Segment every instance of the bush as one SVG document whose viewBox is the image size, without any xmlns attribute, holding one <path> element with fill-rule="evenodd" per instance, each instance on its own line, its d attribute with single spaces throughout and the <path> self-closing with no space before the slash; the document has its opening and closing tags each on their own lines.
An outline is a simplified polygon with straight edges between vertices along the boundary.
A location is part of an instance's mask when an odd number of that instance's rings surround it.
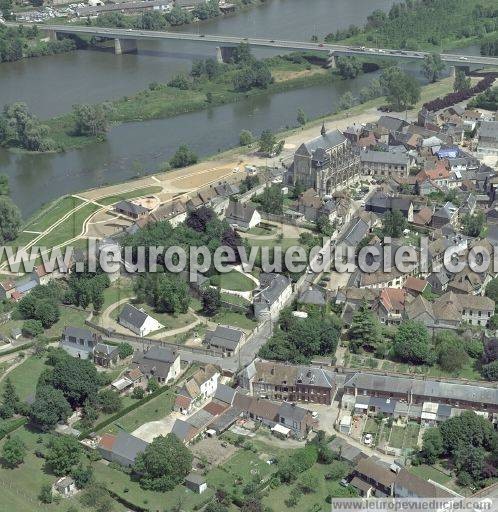
<svg viewBox="0 0 498 512">
<path fill-rule="evenodd" d="M 34 338 L 44 333 L 44 329 L 41 321 L 37 320 L 29 319 L 31 320 L 26 320 L 23 324 L 22 328 L 22 332 L 24 336 Z"/>
</svg>

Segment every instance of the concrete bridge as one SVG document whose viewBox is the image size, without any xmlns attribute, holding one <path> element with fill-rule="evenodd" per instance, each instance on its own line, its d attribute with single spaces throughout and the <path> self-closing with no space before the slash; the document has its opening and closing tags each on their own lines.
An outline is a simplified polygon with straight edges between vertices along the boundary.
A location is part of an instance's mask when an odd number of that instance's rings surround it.
<svg viewBox="0 0 498 512">
<path fill-rule="evenodd" d="M 214 43 L 219 46 L 218 57 L 223 59 L 223 47 L 235 46 L 241 43 L 246 43 L 252 46 L 289 50 L 310 50 L 328 52 L 330 68 L 335 66 L 335 56 L 373 56 L 400 59 L 422 60 L 428 53 L 419 51 L 391 49 L 358 47 L 321 43 L 253 38 L 246 38 L 238 36 L 229 36 L 160 31 L 154 31 L 71 25 L 51 25 L 39 24 L 38 28 L 49 33 L 50 38 L 57 38 L 58 34 L 69 34 L 83 36 L 93 36 L 115 40 L 115 54 L 129 53 L 137 51 L 137 40 L 176 40 L 195 41 L 201 43 Z M 472 65 L 480 67 L 491 66 L 498 66 L 498 57 L 470 56 L 443 53 L 440 58 L 447 64 L 465 67 Z M 17 26 L 17 23 L 6 23 L 10 26 Z"/>
</svg>

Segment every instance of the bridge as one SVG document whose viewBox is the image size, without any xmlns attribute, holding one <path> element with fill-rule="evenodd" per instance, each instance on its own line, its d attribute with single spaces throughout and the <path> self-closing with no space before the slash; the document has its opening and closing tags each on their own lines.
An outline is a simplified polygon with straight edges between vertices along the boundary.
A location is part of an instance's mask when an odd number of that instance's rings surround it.
<svg viewBox="0 0 498 512">
<path fill-rule="evenodd" d="M 47 31 L 51 38 L 56 39 L 59 34 L 63 34 L 83 36 L 92 36 L 115 40 L 115 54 L 129 53 L 137 51 L 137 40 L 179 40 L 218 44 L 218 59 L 223 60 L 223 46 L 232 47 L 244 43 L 257 47 L 291 50 L 309 50 L 325 52 L 328 54 L 330 67 L 335 67 L 335 56 L 348 55 L 386 57 L 400 59 L 423 60 L 428 53 L 419 51 L 377 48 L 357 47 L 333 44 L 311 42 L 250 38 L 235 36 L 214 35 L 161 31 L 109 28 L 90 26 L 41 24 L 37 25 L 40 30 Z M 498 66 L 498 57 L 475 56 L 443 53 L 441 57 L 442 61 L 453 66 L 467 67 L 473 64 L 480 67 L 489 66 Z M 17 23 L 6 23 L 10 26 L 17 26 Z"/>
</svg>

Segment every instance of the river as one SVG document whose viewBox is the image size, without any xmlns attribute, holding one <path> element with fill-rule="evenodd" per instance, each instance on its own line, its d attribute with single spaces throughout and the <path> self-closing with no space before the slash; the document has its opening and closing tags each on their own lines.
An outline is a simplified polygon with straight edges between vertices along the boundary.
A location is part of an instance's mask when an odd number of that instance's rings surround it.
<svg viewBox="0 0 498 512">
<path fill-rule="evenodd" d="M 111 130 L 106 142 L 59 154 L 17 154 L 0 148 L 0 172 L 9 176 L 13 198 L 26 218 L 45 203 L 63 195 L 102 185 L 124 181 L 142 173 L 154 172 L 162 162 L 168 160 L 180 144 L 186 143 L 201 157 L 236 146 L 241 129 L 248 129 L 257 135 L 264 129 L 280 130 L 296 124 L 296 110 L 303 107 L 308 117 L 317 117 L 334 109 L 340 96 L 347 90 L 356 93 L 375 76 L 370 74 L 351 80 L 270 95 L 260 95 L 237 103 L 167 119 L 120 125 Z M 141 42 L 137 54 L 116 56 L 106 51 L 78 51 L 74 53 L 0 64 L 0 104 L 24 100 L 36 114 L 43 118 L 66 112 L 76 103 L 90 103 L 121 97 L 145 88 L 152 81 L 165 82 L 179 72 L 187 72 L 195 58 L 214 56 L 214 47 L 206 43 L 162 42 Z M 181 27 L 182 31 L 197 31 L 208 34 L 224 34 L 281 39 L 309 40 L 315 32 L 321 36 L 352 24 L 362 24 L 369 13 L 378 8 L 388 9 L 394 0 L 268 0 L 264 5 L 226 17 L 209 21 L 196 26 Z M 269 55 L 267 50 L 259 50 L 258 56 Z"/>
</svg>

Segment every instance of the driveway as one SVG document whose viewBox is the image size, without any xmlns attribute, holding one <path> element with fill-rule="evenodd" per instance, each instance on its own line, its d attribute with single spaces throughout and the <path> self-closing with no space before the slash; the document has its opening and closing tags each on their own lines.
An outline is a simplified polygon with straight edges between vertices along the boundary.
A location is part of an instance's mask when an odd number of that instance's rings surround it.
<svg viewBox="0 0 498 512">
<path fill-rule="evenodd" d="M 162 435 L 164 436 L 170 433 L 177 418 L 178 419 L 185 418 L 182 414 L 173 411 L 166 417 L 161 420 L 145 423 L 132 432 L 133 435 L 149 443 L 156 437 Z"/>
</svg>

